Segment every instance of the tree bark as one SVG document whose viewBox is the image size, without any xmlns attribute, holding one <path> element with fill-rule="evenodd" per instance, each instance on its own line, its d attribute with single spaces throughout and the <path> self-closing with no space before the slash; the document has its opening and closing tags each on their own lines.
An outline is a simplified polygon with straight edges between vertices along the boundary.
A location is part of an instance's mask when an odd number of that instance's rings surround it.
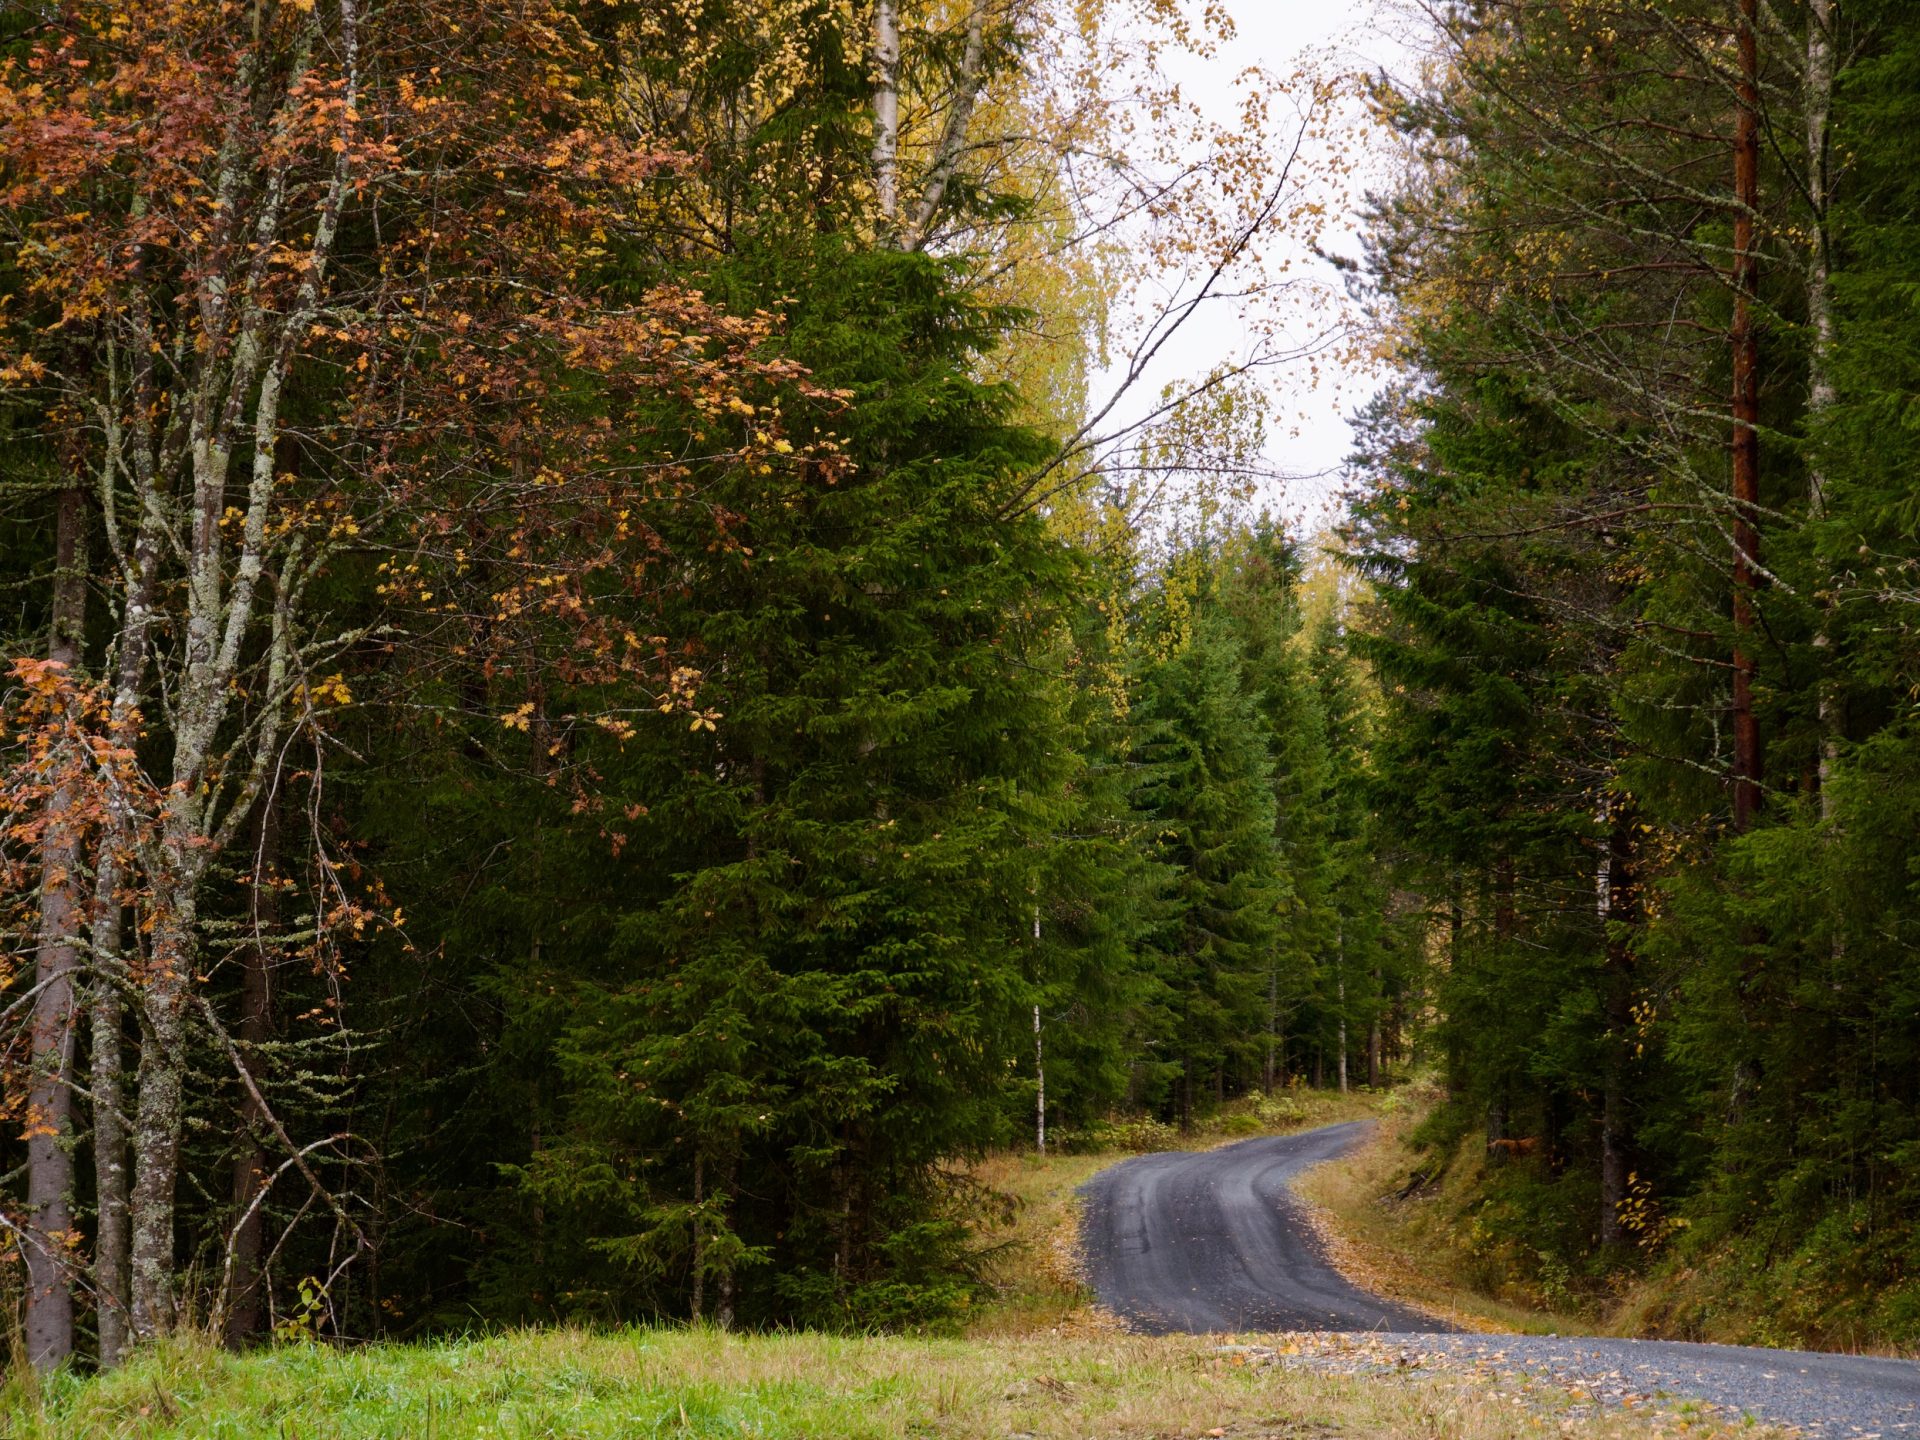
<svg viewBox="0 0 1920 1440">
<path fill-rule="evenodd" d="M 1037 1003 L 1033 1010 L 1033 1019 L 1036 1075 L 1036 1140 L 1038 1153 L 1045 1157 L 1047 1142 L 1046 1091 L 1043 1034 L 1041 1008 Z"/>
<path fill-rule="evenodd" d="M 1632 1131 L 1627 1090 L 1630 1038 L 1633 1025 L 1633 952 L 1624 928 L 1635 919 L 1632 864 L 1632 809 L 1617 799 L 1609 799 L 1609 836 L 1602 860 L 1603 918 L 1607 928 L 1604 1002 L 1608 1028 L 1603 1082 L 1600 1237 L 1603 1245 L 1620 1247 L 1630 1239 L 1622 1222 L 1624 1203 L 1628 1200 Z"/>
<path fill-rule="evenodd" d="M 1037 1002 L 1033 1008 L 1033 1023 L 1036 1089 L 1036 1136 L 1037 1152 L 1042 1156 L 1046 1154 L 1047 1138 L 1046 1091 L 1042 1010 Z M 1041 919 L 1037 903 L 1034 909 L 1032 928 L 1033 939 L 1037 949 L 1042 936 Z"/>
<path fill-rule="evenodd" d="M 913 251 L 923 248 L 930 238 L 943 201 L 965 151 L 972 115 L 985 81 L 986 0 L 976 0 L 969 10 L 966 45 L 954 87 L 954 95 L 939 141 L 927 171 L 921 195 L 903 238 L 904 247 Z"/>
<path fill-rule="evenodd" d="M 170 1333 L 174 1325 L 174 1218 L 186 1066 L 185 1008 L 190 986 L 198 884 L 196 877 L 173 877 L 163 893 L 143 1008 L 146 1021 L 138 1075 L 138 1094 L 133 1137 L 134 1179 L 131 1195 L 131 1321 L 134 1340 L 144 1343 Z"/>
<path fill-rule="evenodd" d="M 890 228 L 897 222 L 899 199 L 898 155 L 899 139 L 899 99 L 900 39 L 897 0 L 876 0 L 874 15 L 874 62 L 876 71 L 873 103 L 874 137 L 872 157 L 876 195 L 881 218 Z"/>
<path fill-rule="evenodd" d="M 693 1210 L 691 1238 L 692 1246 L 692 1269 L 690 1303 L 690 1319 L 693 1325 L 699 1326 L 704 1319 L 706 1247 L 703 1207 L 705 1199 L 705 1157 L 697 1150 L 694 1157 L 692 1182 Z"/>
<path fill-rule="evenodd" d="M 1338 1050 L 1337 1072 L 1339 1093 L 1345 1094 L 1349 1091 L 1348 1068 L 1348 1022 L 1346 1006 L 1346 987 L 1344 971 L 1344 926 L 1339 933 L 1337 972 L 1337 1003 L 1339 1008 L 1338 1029 Z"/>
<path fill-rule="evenodd" d="M 1736 832 L 1748 829 L 1757 815 L 1761 796 L 1762 764 L 1754 698 L 1756 621 L 1754 595 L 1757 586 L 1759 471 L 1758 340 L 1753 318 L 1758 276 L 1754 218 L 1758 203 L 1759 118 L 1756 0 L 1741 0 L 1738 34 L 1738 99 L 1734 142 L 1733 313 L 1731 336 L 1733 385 L 1732 480 L 1733 518 L 1733 825 Z"/>
<path fill-rule="evenodd" d="M 1832 301 L 1829 209 L 1831 194 L 1830 132 L 1835 67 L 1832 0 L 1808 0 L 1805 99 L 1807 130 L 1807 190 L 1814 225 L 1808 264 L 1806 298 L 1810 332 L 1806 425 L 1813 445 L 1809 477 L 1809 520 L 1817 525 L 1824 517 L 1826 479 L 1819 451 L 1819 424 L 1836 399 L 1829 366 L 1834 338 Z M 1832 781 L 1842 722 L 1837 688 L 1831 676 L 1832 600 L 1822 600 L 1820 619 L 1813 641 L 1817 663 L 1819 745 L 1818 778 L 1822 819 L 1834 819 Z"/>
<path fill-rule="evenodd" d="M 266 1231 L 265 1207 L 253 1204 L 269 1173 L 265 1115 L 252 1093 L 242 1093 L 239 1115 L 240 1124 L 231 1174 L 231 1196 L 235 1214 L 242 1217 L 231 1239 L 232 1255 L 226 1309 L 225 1342 L 237 1350 L 264 1329 L 265 1309 L 261 1265 Z M 270 963 L 280 923 L 280 893 L 277 882 L 278 798 L 270 795 L 262 808 L 256 835 L 257 850 L 249 907 L 252 938 L 242 951 L 241 1015 L 236 1038 L 254 1076 L 263 1076 L 262 1048 L 274 1033 Z"/>
<path fill-rule="evenodd" d="M 55 1369 L 71 1356 L 74 1340 L 74 1308 L 71 1284 L 76 1238 L 73 1209 L 73 1127 L 78 943 L 84 921 L 78 886 L 83 858 L 77 788 L 70 778 L 59 781 L 49 800 L 42 849 L 38 937 L 34 977 L 37 990 L 30 1023 L 30 1074 L 26 1116 L 27 1171 L 26 1293 L 23 1336 L 29 1363 L 40 1372 Z M 80 488 L 68 487 L 58 494 L 49 660 L 76 674 L 82 661 L 87 579 L 84 500 Z M 62 744 L 54 754 L 55 765 L 79 763 Z"/>
<path fill-rule="evenodd" d="M 730 1261 L 721 1270 L 717 1277 L 716 1324 L 722 1330 L 730 1330 L 734 1324 L 736 1303 L 736 1268 Z M 730 1217 L 738 1192 L 738 1153 L 729 1153 L 724 1169 L 721 1191 L 724 1214 Z"/>
<path fill-rule="evenodd" d="M 132 818 L 116 798 L 97 845 L 89 942 L 92 963 L 90 1088 L 98 1218 L 93 1272 L 101 1368 L 112 1369 L 124 1359 L 131 1337 L 130 1261 L 131 1249 L 128 1138 L 125 1116 L 124 990 L 128 970 L 122 958 L 124 904 L 121 889 Z M 110 726 L 117 744 L 130 745 L 136 737 L 139 696 L 147 666 L 156 543 L 149 530 L 136 547 L 120 634 Z"/>
<path fill-rule="evenodd" d="M 119 981 L 122 920 L 118 895 L 118 864 L 104 845 L 96 873 L 96 910 L 90 934 L 95 979 L 90 991 L 91 1047 L 90 1099 L 93 1117 L 93 1146 L 97 1199 L 97 1220 L 93 1272 L 101 1369 L 112 1369 L 124 1359 L 130 1337 L 129 1259 L 130 1247 L 127 1137 L 124 1113 L 123 999 Z M 103 888 L 108 898 L 103 904 L 98 898 Z"/>
<path fill-rule="evenodd" d="M 1373 971 L 1374 1009 L 1370 1019 L 1368 1039 L 1367 1082 L 1370 1088 L 1377 1089 L 1381 1082 L 1382 1060 L 1381 975 L 1377 968 Z"/>
<path fill-rule="evenodd" d="M 1275 1088 L 1278 1045 L 1278 997 L 1277 993 L 1278 973 L 1277 961 L 1270 958 L 1268 980 L 1266 1040 L 1263 1070 L 1263 1090 L 1270 1095 Z"/>
</svg>

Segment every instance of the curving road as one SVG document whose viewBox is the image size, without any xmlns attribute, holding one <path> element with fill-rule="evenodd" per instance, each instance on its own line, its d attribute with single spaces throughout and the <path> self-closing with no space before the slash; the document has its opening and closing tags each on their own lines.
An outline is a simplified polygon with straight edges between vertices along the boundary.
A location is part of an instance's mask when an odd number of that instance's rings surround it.
<svg viewBox="0 0 1920 1440">
<path fill-rule="evenodd" d="M 1464 1334 L 1355 1286 L 1333 1270 L 1289 1185 L 1304 1170 L 1344 1153 L 1363 1138 L 1369 1122 L 1355 1122 L 1194 1153 L 1164 1153 L 1135 1158 L 1100 1173 L 1084 1187 L 1083 1252 L 1089 1281 L 1100 1301 L 1139 1331 L 1155 1334 L 1278 1331 L 1362 1331 L 1425 1357 L 1529 1372 L 1593 1390 L 1598 1376 L 1622 1392 L 1692 1399 L 1825 1436 L 1920 1436 L 1920 1362 L 1676 1342 Z"/>
<path fill-rule="evenodd" d="M 1452 1328 L 1351 1285 L 1330 1267 L 1289 1183 L 1307 1169 L 1344 1152 L 1363 1138 L 1369 1122 L 1351 1122 L 1292 1135 L 1251 1140 L 1207 1152 L 1150 1154 L 1103 1171 L 1085 1186 L 1082 1238 L 1088 1278 L 1102 1303 L 1146 1334 L 1303 1330 L 1423 1332 Z"/>
</svg>

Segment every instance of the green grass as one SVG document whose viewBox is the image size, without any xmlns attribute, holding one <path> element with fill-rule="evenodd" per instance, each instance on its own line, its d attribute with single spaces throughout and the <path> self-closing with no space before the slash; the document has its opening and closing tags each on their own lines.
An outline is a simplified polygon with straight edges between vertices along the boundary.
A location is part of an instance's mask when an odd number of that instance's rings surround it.
<svg viewBox="0 0 1920 1440">
<path fill-rule="evenodd" d="M 985 1340 L 828 1337 L 813 1334 L 739 1337 L 670 1328 L 599 1334 L 574 1331 L 517 1332 L 479 1340 L 344 1350 L 294 1345 L 239 1358 L 186 1342 L 148 1354 L 127 1369 L 97 1380 L 58 1379 L 37 1398 L 16 1384 L 0 1423 L 5 1440 L 550 1440 L 749 1440 L 1002 1440 L 1023 1435 L 1038 1440 L 1167 1440 L 1213 1436 L 1249 1440 L 1328 1436 L 1517 1440 L 1547 1433 L 1603 1440 L 1656 1433 L 1643 1418 L 1617 1415 L 1596 1419 L 1490 1402 L 1487 1381 L 1468 1378 L 1353 1378 L 1290 1370 L 1256 1371 L 1213 1353 L 1208 1339 L 1122 1336 Z M 1708 1422 L 1688 1430 L 1698 1437 L 1723 1433 Z"/>
<path fill-rule="evenodd" d="M 1094 1154 L 1001 1155 L 979 1165 L 975 1176 L 1014 1198 L 1011 1222 L 983 1238 L 999 1246 L 990 1263 L 999 1296 L 953 1338 L 859 1337 L 801 1334 L 738 1336 L 676 1328 L 520 1331 L 476 1339 L 344 1349 L 293 1344 L 238 1357 L 189 1339 L 147 1353 L 126 1369 L 94 1380 L 64 1375 L 42 1385 L 18 1376 L 0 1391 L 0 1440 L 683 1440 L 1208 1440 L 1330 1440 L 1334 1436 L 1418 1440 L 1617 1440 L 1676 1432 L 1642 1415 L 1577 1416 L 1561 1413 L 1551 1395 L 1523 1406 L 1492 1400 L 1488 1376 L 1349 1377 L 1298 1370 L 1253 1370 L 1215 1352 L 1212 1338 L 1131 1336 L 1093 1310 L 1072 1260 L 1079 1184 L 1131 1151 L 1111 1148 Z M 1237 1104 L 1194 1135 L 1129 1134 L 1136 1148 L 1196 1148 L 1373 1114 L 1396 1126 L 1408 1096 L 1305 1092 Z M 1735 1433 L 1696 1418 L 1684 1431 L 1691 1438 Z"/>
</svg>

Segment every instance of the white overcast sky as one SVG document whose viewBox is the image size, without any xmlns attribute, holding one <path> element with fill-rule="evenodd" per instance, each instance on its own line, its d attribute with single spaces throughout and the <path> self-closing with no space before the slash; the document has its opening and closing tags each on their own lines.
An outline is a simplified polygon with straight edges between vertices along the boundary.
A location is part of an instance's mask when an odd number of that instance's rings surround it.
<svg viewBox="0 0 1920 1440">
<path fill-rule="evenodd" d="M 1227 122 L 1236 114 L 1234 77 L 1253 65 L 1283 76 L 1310 62 L 1329 69 L 1404 72 L 1410 59 L 1402 38 L 1410 34 L 1406 12 L 1388 0 L 1226 0 L 1238 33 L 1210 62 L 1186 57 L 1168 69 L 1190 99 L 1218 104 L 1217 119 Z M 1378 386 L 1378 378 L 1365 370 L 1324 366 L 1322 383 L 1313 387 L 1302 369 L 1297 383 L 1282 386 L 1267 452 L 1272 467 L 1292 478 L 1267 485 L 1262 500 L 1302 529 L 1316 530 L 1329 518 L 1337 479 L 1333 473 L 1352 448 L 1352 434 L 1346 418 Z M 1204 373 L 1218 361 L 1243 351 L 1242 332 L 1235 315 L 1219 307 L 1196 315 L 1181 336 L 1169 364 L 1188 376 Z M 1358 257 L 1358 216 L 1350 213 L 1336 221 L 1327 248 Z M 1389 173 L 1389 157 L 1382 148 L 1362 158 L 1376 183 Z M 1330 266 L 1317 271 L 1335 284 Z"/>
</svg>

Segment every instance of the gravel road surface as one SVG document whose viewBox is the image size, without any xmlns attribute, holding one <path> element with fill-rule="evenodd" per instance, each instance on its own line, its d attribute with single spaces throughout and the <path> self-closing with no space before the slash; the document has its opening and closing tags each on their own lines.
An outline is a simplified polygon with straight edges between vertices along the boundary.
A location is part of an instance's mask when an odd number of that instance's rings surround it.
<svg viewBox="0 0 1920 1440">
<path fill-rule="evenodd" d="M 1368 1122 L 1354 1122 L 1202 1152 L 1145 1155 L 1104 1171 L 1086 1185 L 1082 1240 L 1088 1279 L 1102 1304 L 1144 1333 L 1372 1332 L 1349 1341 L 1256 1348 L 1273 1362 L 1361 1370 L 1501 1369 L 1552 1381 L 1600 1403 L 1661 1405 L 1694 1401 L 1827 1437 L 1920 1436 L 1920 1362 L 1676 1342 L 1449 1333 L 1435 1321 L 1348 1283 L 1330 1265 L 1289 1183 L 1307 1168 L 1340 1155 L 1363 1139 Z"/>
</svg>

